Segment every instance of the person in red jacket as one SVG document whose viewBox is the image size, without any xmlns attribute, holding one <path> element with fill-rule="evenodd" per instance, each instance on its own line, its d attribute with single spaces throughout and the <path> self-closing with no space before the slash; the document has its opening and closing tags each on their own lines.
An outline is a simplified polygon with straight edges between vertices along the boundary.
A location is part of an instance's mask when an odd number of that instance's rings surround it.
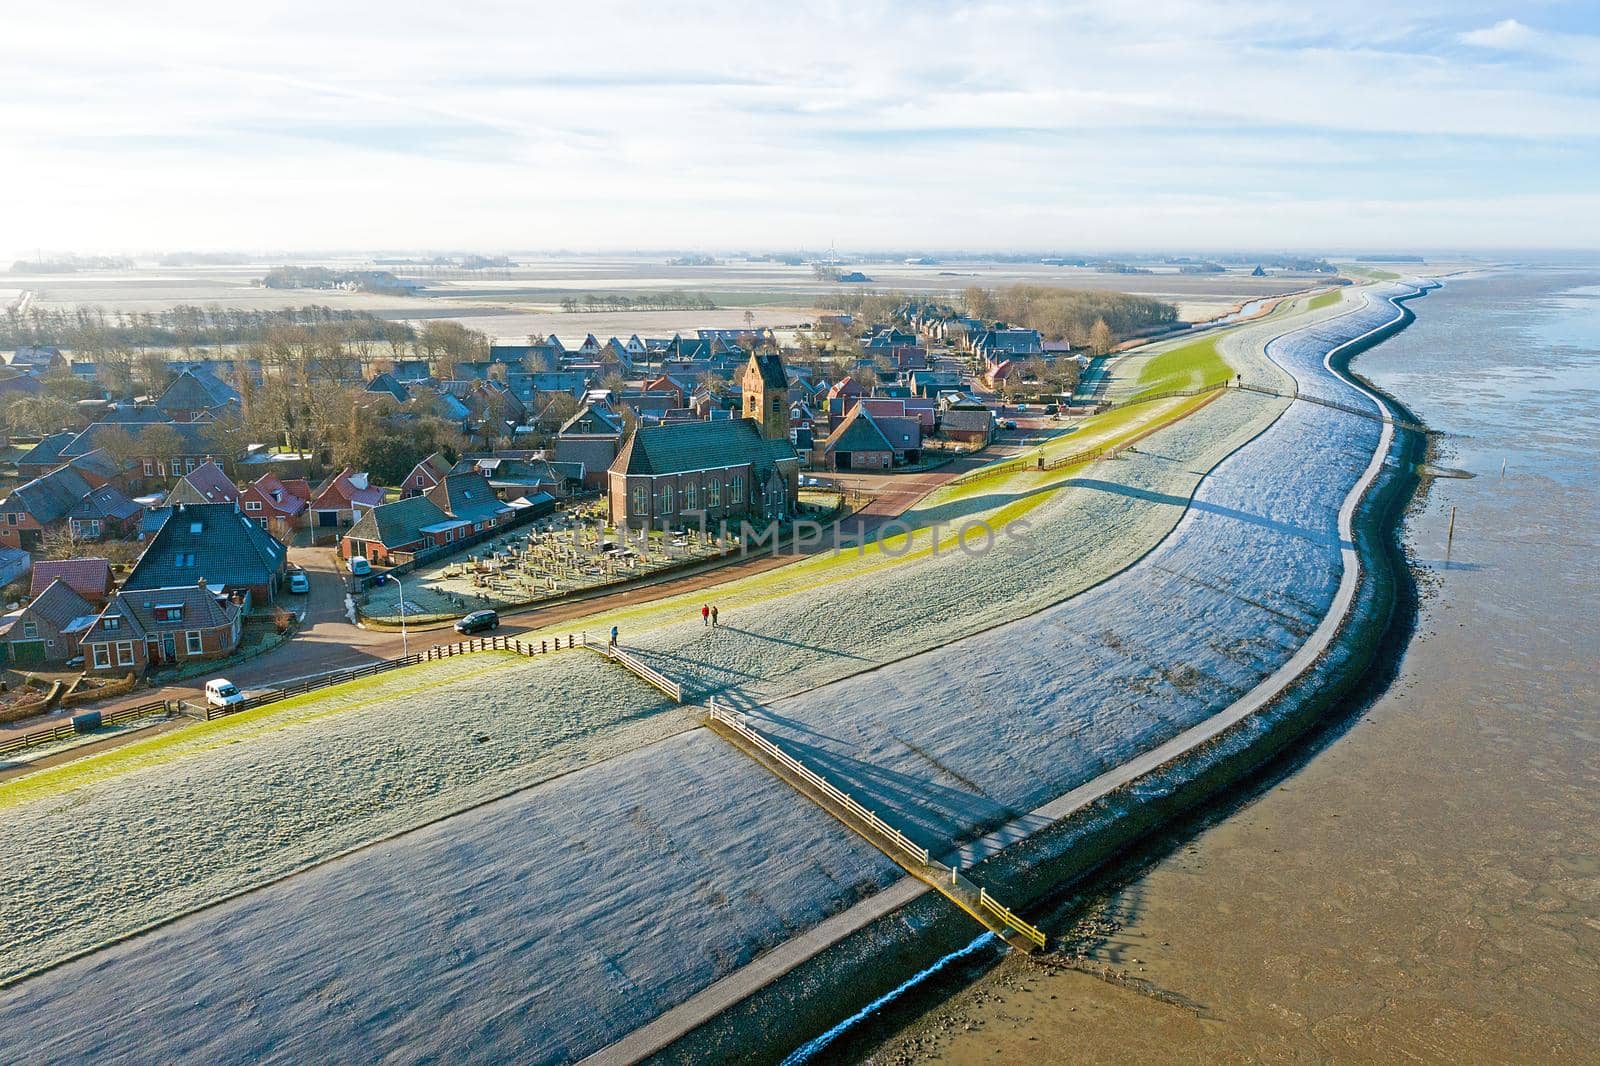
<svg viewBox="0 0 1600 1066">
<path fill-rule="evenodd" d="M 710 609 L 708 605 L 703 605 L 701 613 L 703 625 L 708 627 L 710 624 L 709 617 L 710 613 Z"/>
</svg>

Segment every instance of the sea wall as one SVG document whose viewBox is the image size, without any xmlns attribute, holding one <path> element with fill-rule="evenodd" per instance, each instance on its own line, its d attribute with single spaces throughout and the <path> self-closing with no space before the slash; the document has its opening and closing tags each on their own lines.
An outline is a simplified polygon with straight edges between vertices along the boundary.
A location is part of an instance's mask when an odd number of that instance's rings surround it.
<svg viewBox="0 0 1600 1066">
<path fill-rule="evenodd" d="M 1395 607 L 1409 603 L 1404 590 L 1409 579 L 1398 539 L 1400 516 L 1414 489 L 1425 441 L 1415 432 L 1397 432 L 1389 442 L 1380 471 L 1362 497 L 1351 523 L 1361 576 L 1348 609 L 1325 652 L 1276 699 L 1213 738 L 980 863 L 971 875 L 1020 907 L 1060 893 L 1142 839 L 1201 804 L 1227 796 L 1255 772 L 1329 719 L 1364 682 L 1389 630 L 1409 631 Z M 931 891 L 832 946 L 666 1048 L 654 1062 L 779 1061 L 794 1047 L 972 941 L 977 927 Z M 1314 347 L 1342 374 L 1354 356 L 1404 328 L 1415 316 L 1404 303 L 1424 290 L 1392 290 L 1394 319 L 1353 341 L 1348 320 L 1289 335 L 1310 339 L 1310 346 L 1277 356 L 1310 394 L 1349 403 L 1349 384 L 1318 381 L 1321 360 L 1308 358 Z M 1384 398 L 1403 421 L 1412 419 L 1404 408 Z"/>
</svg>

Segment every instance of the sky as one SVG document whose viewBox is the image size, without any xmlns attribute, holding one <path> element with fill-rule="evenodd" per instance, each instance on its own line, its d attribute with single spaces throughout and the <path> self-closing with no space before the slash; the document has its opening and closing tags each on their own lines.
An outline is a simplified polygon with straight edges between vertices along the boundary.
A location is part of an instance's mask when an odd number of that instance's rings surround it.
<svg viewBox="0 0 1600 1066">
<path fill-rule="evenodd" d="M 1119 0 L 1076 2 L 562 2 L 96 2 L 48 0 L 0 14 L 0 255 L 215 250 L 859 249 L 954 250 L 1266 249 L 1344 251 L 1600 247 L 1600 6 L 1588 3 L 1366 2 Z"/>
</svg>

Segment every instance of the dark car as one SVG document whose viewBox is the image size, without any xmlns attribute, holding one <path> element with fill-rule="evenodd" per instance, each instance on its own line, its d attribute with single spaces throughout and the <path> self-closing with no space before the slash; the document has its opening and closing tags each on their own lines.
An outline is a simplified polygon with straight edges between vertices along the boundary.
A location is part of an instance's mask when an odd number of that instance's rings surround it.
<svg viewBox="0 0 1600 1066">
<path fill-rule="evenodd" d="M 454 624 L 454 629 L 459 633 L 468 634 L 497 629 L 500 623 L 497 612 L 493 610 L 480 610 L 465 615 Z"/>
</svg>

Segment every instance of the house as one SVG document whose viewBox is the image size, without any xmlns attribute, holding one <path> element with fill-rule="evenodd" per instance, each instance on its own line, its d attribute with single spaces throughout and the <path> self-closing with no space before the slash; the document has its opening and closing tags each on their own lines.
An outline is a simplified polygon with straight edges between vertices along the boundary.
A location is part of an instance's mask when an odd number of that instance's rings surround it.
<svg viewBox="0 0 1600 1066">
<path fill-rule="evenodd" d="M 836 470 L 890 470 L 895 464 L 896 448 L 865 406 L 857 403 L 823 443 L 824 459 L 829 468 Z"/>
<path fill-rule="evenodd" d="M 557 462 L 581 464 L 586 472 L 585 484 L 592 488 L 604 488 L 608 470 L 620 450 L 624 426 L 621 416 L 602 405 L 585 405 L 561 426 L 557 434 L 554 452 Z"/>
<path fill-rule="evenodd" d="M 22 484 L 0 502 L 0 545 L 28 549 L 37 547 L 45 531 L 70 521 L 74 537 L 96 539 L 108 533 L 126 529 L 131 522 L 136 522 L 141 509 L 113 486 L 95 487 L 68 465 Z"/>
<path fill-rule="evenodd" d="M 992 412 L 986 409 L 978 410 L 963 408 L 954 408 L 940 412 L 938 434 L 948 440 L 984 446 L 992 441 L 995 430 L 995 422 Z"/>
<path fill-rule="evenodd" d="M 246 604 L 234 597 L 222 595 L 201 577 L 194 584 L 130 590 L 126 588 L 115 594 L 81 637 L 86 672 L 98 675 L 142 674 L 149 666 L 176 665 L 198 660 L 213 660 L 227 657 L 237 649 Z"/>
<path fill-rule="evenodd" d="M 24 373 L 36 376 L 43 376 L 66 365 L 59 348 L 51 346 L 24 346 L 16 348 L 7 359 L 7 365 Z"/>
<path fill-rule="evenodd" d="M 144 422 L 124 423 L 96 422 L 85 429 L 61 450 L 60 455 L 69 460 L 106 447 L 105 443 L 113 434 L 126 433 L 134 442 L 137 470 L 144 478 L 179 477 L 192 470 L 215 454 L 210 422 Z M 157 431 L 168 440 L 155 445 Z M 172 451 L 165 451 L 168 443 L 174 446 Z M 157 455 L 158 447 L 164 451 Z"/>
<path fill-rule="evenodd" d="M 80 474 L 93 486 L 114 485 L 125 492 L 131 491 L 139 480 L 137 475 L 139 468 L 132 460 L 120 464 L 102 448 L 71 459 L 67 465 Z"/>
<path fill-rule="evenodd" d="M 237 502 L 240 497 L 240 491 L 215 461 L 209 460 L 184 475 L 167 495 L 165 504 L 169 506 L 177 504 Z"/>
<path fill-rule="evenodd" d="M 968 350 L 981 358 L 1012 358 L 1034 356 L 1041 354 L 1043 350 L 1041 334 L 1036 330 L 998 325 L 994 328 L 979 332 L 969 338 Z"/>
<path fill-rule="evenodd" d="M 123 586 L 124 591 L 184 587 L 203 579 L 215 593 L 245 593 L 257 603 L 273 600 L 287 567 L 287 550 L 256 522 L 251 520 L 233 503 L 177 505 L 150 542 Z"/>
<path fill-rule="evenodd" d="M 60 454 L 78 435 L 78 431 L 68 430 L 47 435 L 15 461 L 19 477 L 30 480 L 46 474 L 67 462 Z"/>
<path fill-rule="evenodd" d="M 279 540 L 287 542 L 296 530 L 306 526 L 309 513 L 311 489 L 304 479 L 282 479 L 268 472 L 241 490 L 239 503 L 243 513 Z"/>
<path fill-rule="evenodd" d="M 618 526 L 663 528 L 748 517 L 781 518 L 792 514 L 798 494 L 799 459 L 788 439 L 769 439 L 756 421 L 742 418 L 711 421 L 674 423 L 637 429 L 608 470 L 611 521 Z"/>
<path fill-rule="evenodd" d="M 451 517 L 471 523 L 471 533 L 480 533 L 494 528 L 513 515 L 512 509 L 498 498 L 486 478 L 478 472 L 450 473 L 444 480 L 425 495 Z"/>
<path fill-rule="evenodd" d="M 411 396 L 411 391 L 390 372 L 383 372 L 376 375 L 366 386 L 365 392 L 378 396 L 386 397 L 398 404 L 404 404 L 408 402 Z"/>
<path fill-rule="evenodd" d="M 112 585 L 111 569 L 108 559 L 95 557 L 82 557 L 62 560 L 41 560 L 33 565 L 31 577 L 30 596 L 37 597 L 54 581 L 62 580 L 74 591 L 92 604 L 103 604 L 109 597 Z"/>
<path fill-rule="evenodd" d="M 19 668 L 63 664 L 79 655 L 81 639 L 94 623 L 97 609 L 60 577 L 53 580 L 23 609 L 0 639 L 6 643 L 8 663 Z"/>
<path fill-rule="evenodd" d="M 143 510 L 142 506 L 128 497 L 114 485 L 105 485 L 90 490 L 66 515 L 73 539 L 93 541 L 107 536 L 130 537 L 136 532 Z"/>
<path fill-rule="evenodd" d="M 414 496 L 376 507 L 364 513 L 339 542 L 339 553 L 345 560 L 363 556 L 375 565 L 385 566 L 400 562 L 422 550 L 443 546 L 472 535 L 474 525 L 466 519 L 453 518 L 427 496 Z"/>
<path fill-rule="evenodd" d="M 175 422 L 192 422 L 207 418 L 214 418 L 223 413 L 238 407 L 241 402 L 240 394 L 208 370 L 185 370 L 166 388 L 154 405 L 167 418 Z"/>
<path fill-rule="evenodd" d="M 579 464 L 550 462 L 531 453 L 496 454 L 464 457 L 451 469 L 454 474 L 476 473 L 484 477 L 499 498 L 508 501 L 542 492 L 555 496 L 566 496 L 575 485 L 581 488 L 585 469 Z"/>
<path fill-rule="evenodd" d="M 316 529 L 337 529 L 353 525 L 363 513 L 383 503 L 385 490 L 371 484 L 368 474 L 346 467 L 338 473 L 330 477 L 314 491 L 310 506 L 312 527 Z"/>
<path fill-rule="evenodd" d="M 450 472 L 452 468 L 439 452 L 434 452 L 419 462 L 405 478 L 401 488 L 401 499 L 424 494 L 442 481 Z"/>
</svg>

